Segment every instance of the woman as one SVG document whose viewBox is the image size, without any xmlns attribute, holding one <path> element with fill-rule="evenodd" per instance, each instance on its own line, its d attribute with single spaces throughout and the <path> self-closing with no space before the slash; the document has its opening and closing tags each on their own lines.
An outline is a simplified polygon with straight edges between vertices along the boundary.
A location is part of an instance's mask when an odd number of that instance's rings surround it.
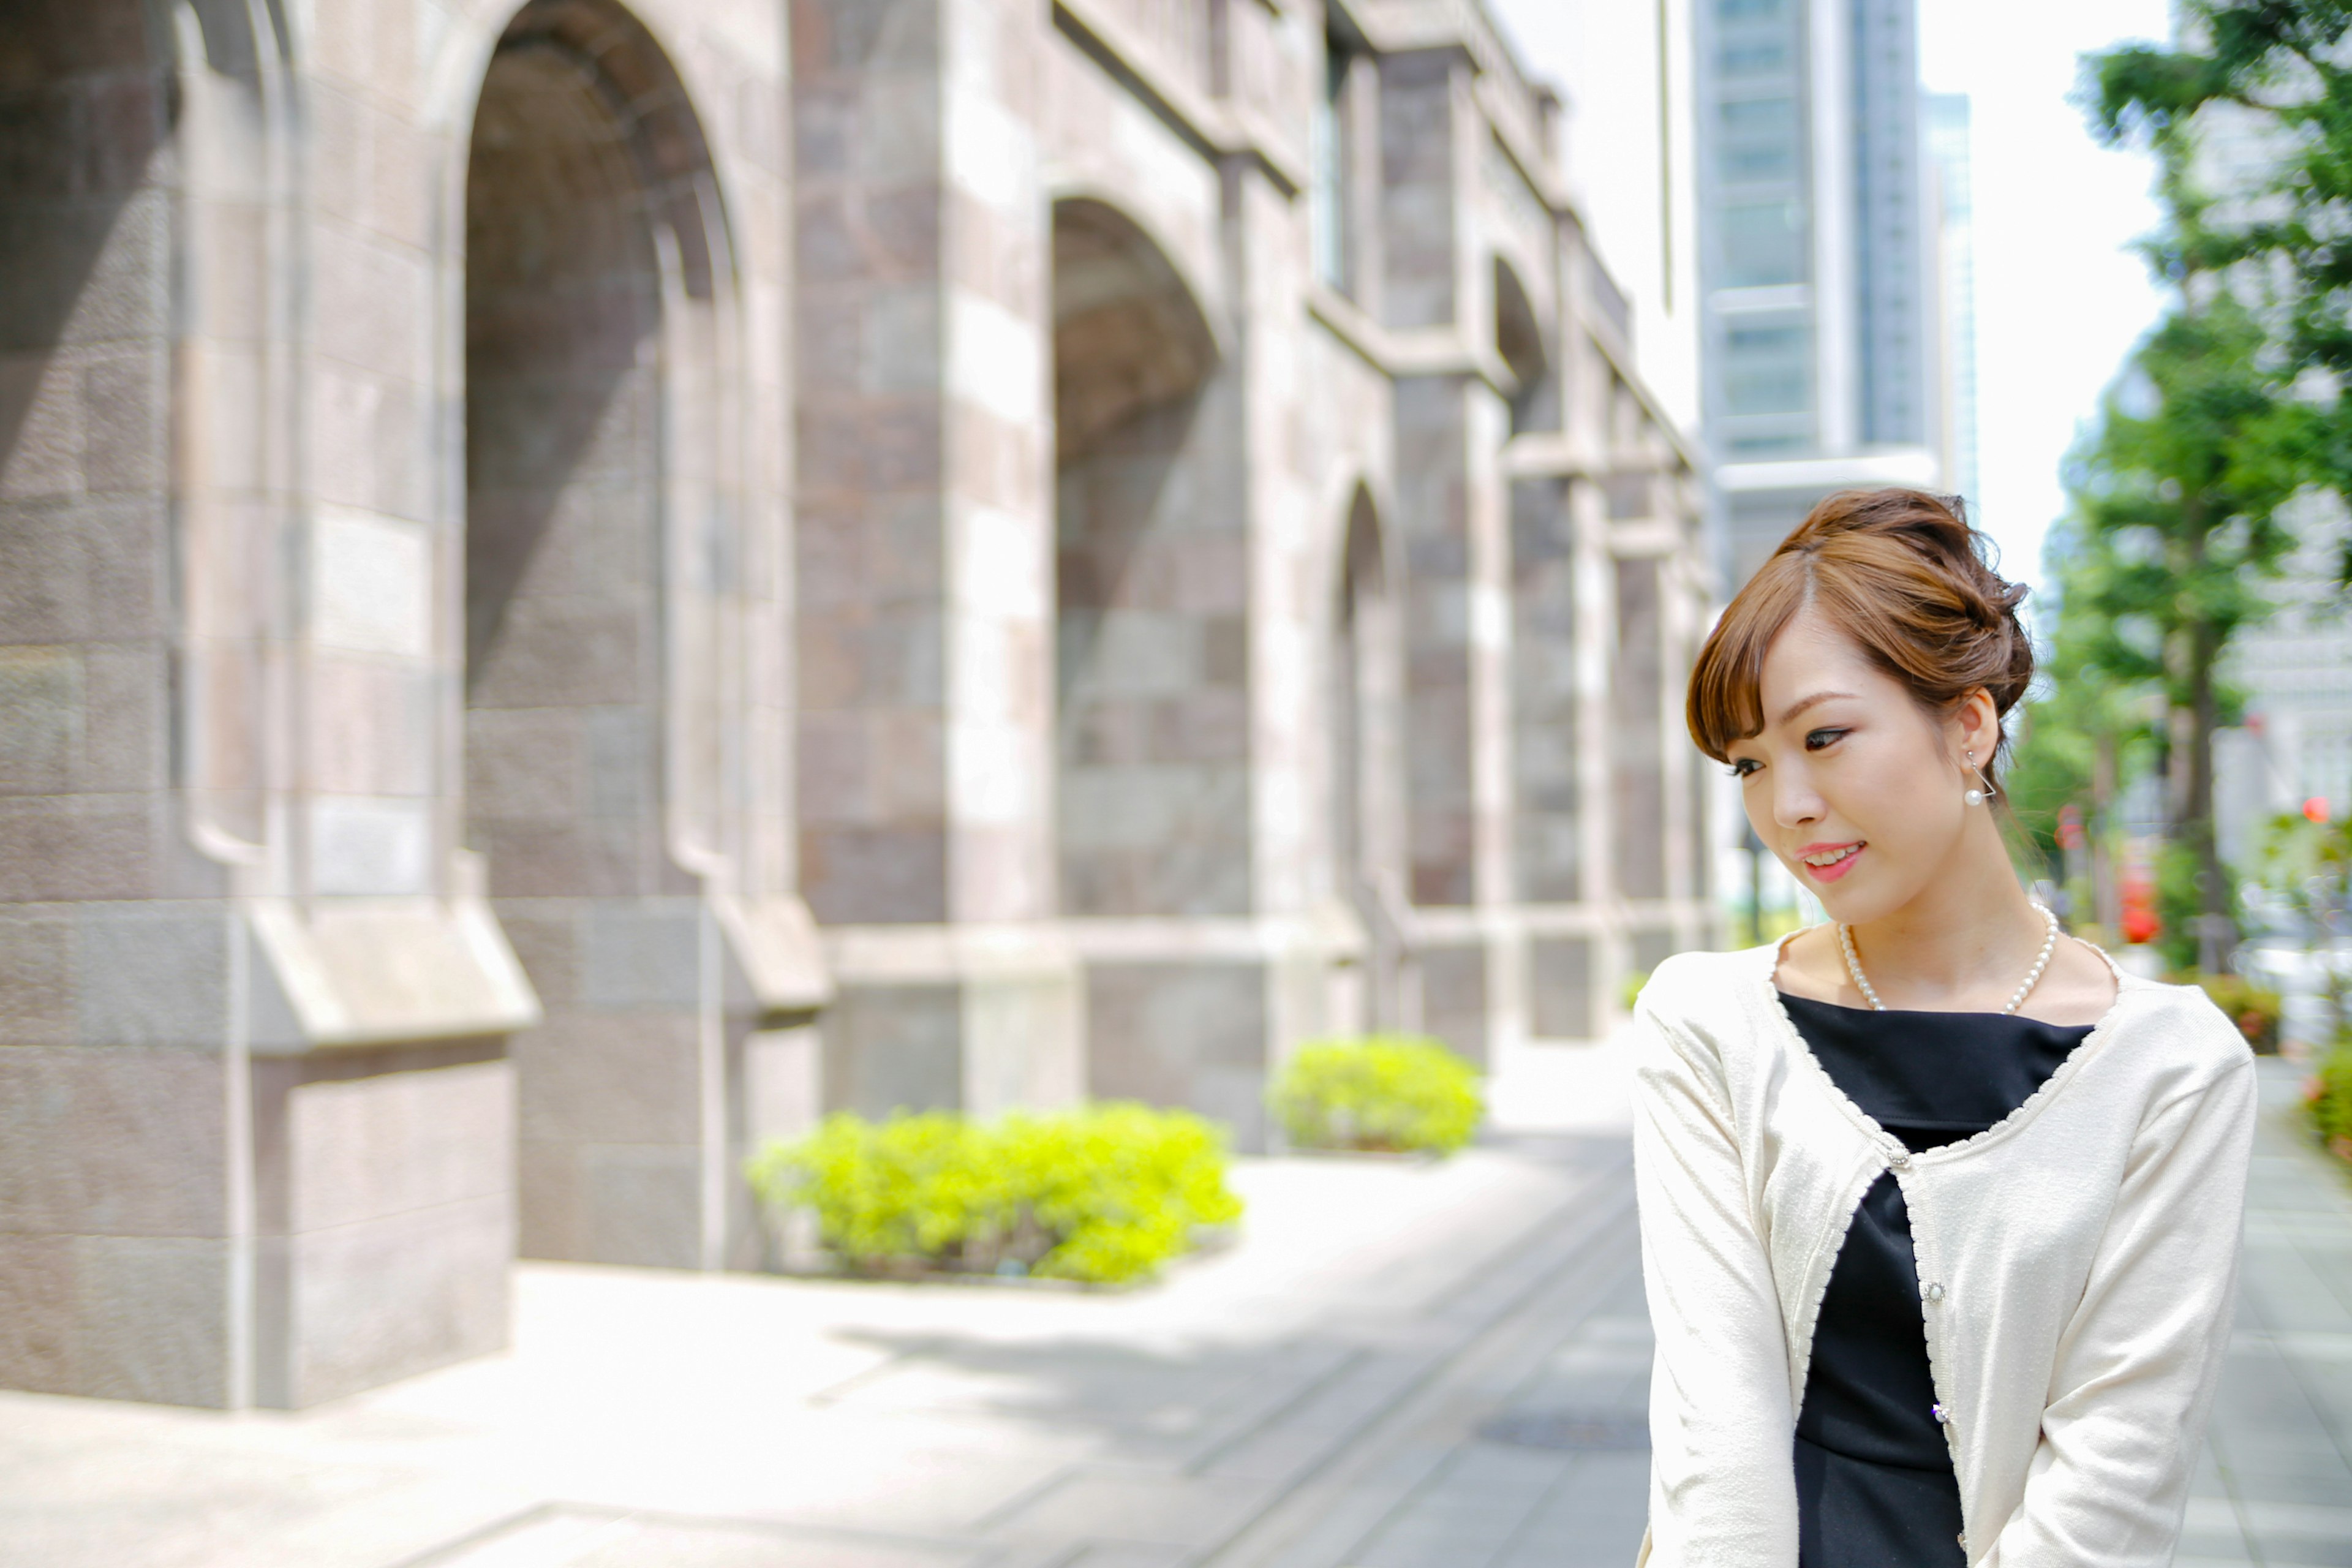
<svg viewBox="0 0 2352 1568">
<path fill-rule="evenodd" d="M 1738 595 L 1706 644 L 1691 677 L 1687 721 L 1698 747 L 1738 776 L 1755 834 L 1822 902 L 1831 921 L 1762 950 L 1680 955 L 1659 967 L 1639 998 L 1635 1151 L 1645 1277 L 1654 1335 L 1651 1568 L 1886 1568 L 1971 1563 L 2026 1568 L 2168 1563 L 2229 1326 L 2255 1097 L 2248 1047 L 2200 991 L 2127 976 L 2025 895 L 2006 855 L 1993 805 L 2006 717 L 2027 690 L 2032 654 L 2013 611 L 2024 591 L 1997 577 L 1955 506 L 1913 490 L 1881 490 L 1824 500 Z"/>
</svg>

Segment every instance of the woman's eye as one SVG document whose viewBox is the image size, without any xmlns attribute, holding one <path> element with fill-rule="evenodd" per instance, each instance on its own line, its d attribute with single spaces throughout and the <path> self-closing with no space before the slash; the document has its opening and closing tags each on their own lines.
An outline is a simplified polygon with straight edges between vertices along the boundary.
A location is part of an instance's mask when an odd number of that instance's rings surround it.
<svg viewBox="0 0 2352 1568">
<path fill-rule="evenodd" d="M 1808 733 L 1804 741 L 1808 751 L 1819 751 L 1848 732 L 1842 729 L 1818 729 Z"/>
<path fill-rule="evenodd" d="M 1737 779 L 1743 779 L 1758 770 L 1760 765 L 1753 759 L 1743 758 L 1736 760 L 1729 764 L 1727 771 L 1731 776 Z"/>
</svg>

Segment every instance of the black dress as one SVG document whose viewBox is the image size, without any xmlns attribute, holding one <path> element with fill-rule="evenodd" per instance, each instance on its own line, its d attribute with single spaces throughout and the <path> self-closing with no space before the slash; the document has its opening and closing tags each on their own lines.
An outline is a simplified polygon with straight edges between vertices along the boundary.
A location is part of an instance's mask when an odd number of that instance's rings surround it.
<svg viewBox="0 0 2352 1568">
<path fill-rule="evenodd" d="M 1800 1522 L 1800 1568 L 1962 1568 L 1961 1507 L 1948 1446 L 1937 1416 L 1907 1210 L 1895 1175 L 1888 1171 L 1864 1194 L 1835 1264 L 1820 1310 L 1793 1447 Z M 1785 1009 L 1817 1060 L 1848 1099 L 1915 1152 L 1958 1142 L 2000 1121 L 2047 1080 L 2091 1029 L 2000 1015 L 1860 1010 L 1783 994 Z"/>
</svg>

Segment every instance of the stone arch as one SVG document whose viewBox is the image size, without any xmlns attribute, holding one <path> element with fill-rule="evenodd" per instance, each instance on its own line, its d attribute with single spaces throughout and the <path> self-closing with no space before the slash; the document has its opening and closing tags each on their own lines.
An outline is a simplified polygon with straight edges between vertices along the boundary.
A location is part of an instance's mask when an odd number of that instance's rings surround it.
<svg viewBox="0 0 2352 1568">
<path fill-rule="evenodd" d="M 1495 308 L 1495 348 L 1515 380 L 1510 398 L 1512 433 L 1516 435 L 1533 430 L 1558 430 L 1559 424 L 1557 390 L 1543 325 L 1523 281 L 1509 261 L 1498 255 L 1493 261 L 1493 294 Z"/>
<path fill-rule="evenodd" d="M 728 690 L 746 666 L 733 592 L 744 565 L 736 494 L 742 431 L 734 360 L 736 271 L 702 123 L 667 53 L 636 17 L 613 0 L 532 0 L 513 14 L 486 60 L 471 124 L 465 191 L 465 832 L 542 1003 L 546 1023 L 514 1042 L 521 1113 L 521 1253 L 631 1264 L 717 1267 L 742 1217 L 724 1132 L 741 1030 L 702 955 L 717 943 L 707 896 L 728 885 L 748 803 L 731 780 Z"/>
<path fill-rule="evenodd" d="M 1333 585 L 1327 708 L 1329 726 L 1329 811 L 1333 890 L 1365 931 L 1363 1011 L 1368 1026 L 1397 1029 L 1408 1022 L 1402 821 L 1402 627 L 1382 520 L 1370 487 L 1360 483 L 1350 492 L 1341 526 Z"/>
<path fill-rule="evenodd" d="M 1246 729 L 1244 535 L 1238 508 L 1219 503 L 1217 350 L 1206 315 L 1165 251 L 1127 214 L 1097 198 L 1061 199 L 1052 212 L 1055 403 L 1056 416 L 1058 855 L 1061 906 L 1076 916 L 1237 912 L 1247 898 L 1247 789 L 1242 740 Z"/>
<path fill-rule="evenodd" d="M 490 854 L 492 891 L 527 897 L 683 890 L 697 849 L 715 850 L 727 833 L 713 817 L 719 727 L 709 703 L 720 664 L 708 617 L 680 615 L 680 597 L 709 595 L 714 542 L 701 535 L 722 509 L 734 423 L 724 355 L 734 279 L 700 121 L 667 58 L 640 23 L 612 0 L 531 0 L 510 19 L 488 61 L 472 124 L 466 199 L 466 627 L 469 837 Z M 596 781 L 605 798 L 559 804 L 519 782 L 531 776 Z"/>
</svg>

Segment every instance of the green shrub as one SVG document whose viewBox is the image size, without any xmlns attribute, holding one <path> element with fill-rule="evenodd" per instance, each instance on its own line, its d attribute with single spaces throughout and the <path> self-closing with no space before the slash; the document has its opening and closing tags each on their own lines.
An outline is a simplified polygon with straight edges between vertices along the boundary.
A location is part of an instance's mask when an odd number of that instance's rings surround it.
<svg viewBox="0 0 2352 1568">
<path fill-rule="evenodd" d="M 2284 1003 L 2279 993 L 2235 973 L 2190 973 L 2173 975 L 2176 982 L 2199 985 L 2238 1028 L 2253 1050 L 2263 1055 L 2278 1052 Z"/>
<path fill-rule="evenodd" d="M 1423 1037 L 1372 1036 L 1360 1039 L 1315 1042 L 1301 1047 L 1280 1075 L 1268 1098 L 1293 1146 L 1306 1148 L 1451 1152 L 1470 1142 L 1484 1111 L 1476 1068 L 1436 1040 Z"/>
<path fill-rule="evenodd" d="M 2339 1041 L 2321 1060 L 2305 1090 L 2305 1105 L 2320 1142 L 2333 1155 L 2352 1164 L 2352 1043 Z"/>
<path fill-rule="evenodd" d="M 799 1142 L 772 1142 L 747 1168 L 755 1191 L 772 1211 L 803 1205 L 814 1211 L 820 1237 L 847 1268 L 871 1275 L 932 1271 L 1027 1274 L 1107 1284 L 1139 1279 L 1191 1247 L 1199 1229 L 1236 1220 L 1242 1207 L 1226 1184 L 1227 1154 L 1222 1131 L 1195 1114 L 1107 1102 L 1059 1112 L 1013 1113 L 984 1125 L 948 1112 L 901 1113 L 879 1123 L 837 1112 Z"/>
</svg>

